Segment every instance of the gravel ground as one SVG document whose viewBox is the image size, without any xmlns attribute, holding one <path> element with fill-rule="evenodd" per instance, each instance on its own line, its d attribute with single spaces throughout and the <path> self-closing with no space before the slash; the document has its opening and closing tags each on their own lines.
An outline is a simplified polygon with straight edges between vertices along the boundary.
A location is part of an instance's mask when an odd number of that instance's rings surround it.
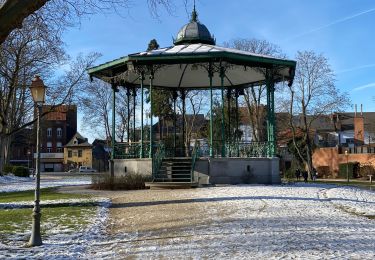
<svg viewBox="0 0 375 260">
<path fill-rule="evenodd" d="M 96 232 L 79 230 L 84 234 L 78 241 L 72 237 L 67 245 L 60 244 L 57 249 L 51 244 L 47 246 L 49 254 L 43 255 L 43 247 L 38 250 L 38 257 L 51 258 L 56 249 L 60 258 L 107 259 L 231 259 L 375 259 L 375 235 L 375 192 L 353 188 L 319 184 L 296 184 L 294 185 L 270 186 L 253 185 L 245 186 L 228 186 L 180 190 L 101 191 L 87 190 L 80 187 L 64 187 L 59 190 L 66 192 L 79 192 L 111 198 L 112 204 L 105 215 L 99 214 L 104 221 L 95 222 Z M 31 252 L 27 250 L 29 258 Z M 16 254 L 17 258 L 23 254 Z"/>
</svg>

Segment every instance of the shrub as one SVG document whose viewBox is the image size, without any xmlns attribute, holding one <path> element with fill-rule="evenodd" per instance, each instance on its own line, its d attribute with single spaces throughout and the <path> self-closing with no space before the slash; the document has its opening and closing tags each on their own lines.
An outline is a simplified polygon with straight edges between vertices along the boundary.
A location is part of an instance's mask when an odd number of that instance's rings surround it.
<svg viewBox="0 0 375 260">
<path fill-rule="evenodd" d="M 285 171 L 284 178 L 289 181 L 293 180 L 295 178 L 295 174 L 296 170 L 295 171 L 294 167 L 292 167 L 290 168 Z"/>
<path fill-rule="evenodd" d="M 333 177 L 331 176 L 330 167 L 328 166 L 320 166 L 316 167 L 316 169 L 318 174 L 318 178 L 324 178 Z"/>
<path fill-rule="evenodd" d="M 352 178 L 356 178 L 356 170 L 358 167 L 358 162 L 350 162 L 347 164 L 348 163 L 339 164 L 339 178 L 347 178 L 347 169 L 348 167 L 349 178 L 354 179 Z"/>
<path fill-rule="evenodd" d="M 12 173 L 16 176 L 21 177 L 29 177 L 29 172 L 28 168 L 20 166 L 14 166 L 13 169 Z"/>
<path fill-rule="evenodd" d="M 359 175 L 361 175 L 358 177 L 367 178 L 368 176 L 369 175 L 375 175 L 375 170 L 373 166 L 371 165 L 360 165 Z"/>
<path fill-rule="evenodd" d="M 145 182 L 152 181 L 151 176 L 147 176 L 139 174 L 128 174 L 120 176 L 115 176 L 113 181 L 113 185 L 111 185 L 111 178 L 109 172 L 104 174 L 96 175 L 92 176 L 92 183 L 91 188 L 101 190 L 133 190 L 146 189 Z"/>
<path fill-rule="evenodd" d="M 14 166 L 10 165 L 11 164 L 7 164 L 5 165 L 4 165 L 3 169 L 3 173 L 7 174 L 8 173 L 12 173 L 13 171 Z"/>
</svg>

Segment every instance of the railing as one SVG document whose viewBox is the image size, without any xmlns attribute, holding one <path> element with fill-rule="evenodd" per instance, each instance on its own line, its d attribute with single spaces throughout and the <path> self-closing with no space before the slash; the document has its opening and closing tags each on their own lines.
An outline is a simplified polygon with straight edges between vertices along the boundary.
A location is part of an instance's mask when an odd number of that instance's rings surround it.
<svg viewBox="0 0 375 260">
<path fill-rule="evenodd" d="M 194 174 L 196 161 L 197 159 L 200 155 L 200 150 L 198 144 L 198 142 L 196 142 L 192 151 L 192 156 L 191 173 L 191 182 L 195 181 L 194 180 Z"/>
<path fill-rule="evenodd" d="M 242 158 L 257 157 L 267 157 L 267 153 L 269 148 L 269 142 L 239 142 L 237 143 L 227 143 L 225 146 L 225 153 L 224 157 L 238 157 Z M 222 154 L 223 149 L 222 148 L 222 141 L 213 141 L 213 157 L 216 158 L 223 157 Z M 200 144 L 199 147 L 201 157 L 210 157 L 210 144 Z"/>
<path fill-rule="evenodd" d="M 223 154 L 223 149 L 221 140 L 215 142 L 214 140 L 212 148 L 214 158 L 227 157 L 237 157 L 241 158 L 258 157 L 267 157 L 269 146 L 269 142 L 251 142 L 225 143 L 225 154 Z M 193 149 L 188 147 L 184 148 L 178 147 L 167 147 L 161 143 L 154 144 L 154 158 L 156 155 L 156 151 L 162 147 L 163 147 L 163 157 L 193 157 L 199 152 L 199 157 L 210 157 L 210 145 L 206 143 L 201 143 L 197 142 Z M 131 143 L 115 143 L 115 151 L 114 158 L 117 159 L 149 158 L 149 151 L 150 147 L 148 142 L 143 142 L 143 156 L 141 156 L 141 143 L 137 142 Z M 196 145 L 196 151 L 194 151 Z"/>
<path fill-rule="evenodd" d="M 149 142 L 144 142 L 143 145 L 143 156 L 141 156 L 141 143 L 139 142 L 134 142 L 130 143 L 116 143 L 115 145 L 115 149 L 114 158 L 117 159 L 121 159 L 142 158 L 148 158 L 149 156 L 149 151 L 150 147 L 149 146 Z"/>
<path fill-rule="evenodd" d="M 152 160 L 152 175 L 154 179 L 156 175 L 159 172 L 162 162 L 165 157 L 165 148 L 163 143 L 156 143 L 158 144 L 154 144 L 153 148 L 154 152 Z"/>
</svg>

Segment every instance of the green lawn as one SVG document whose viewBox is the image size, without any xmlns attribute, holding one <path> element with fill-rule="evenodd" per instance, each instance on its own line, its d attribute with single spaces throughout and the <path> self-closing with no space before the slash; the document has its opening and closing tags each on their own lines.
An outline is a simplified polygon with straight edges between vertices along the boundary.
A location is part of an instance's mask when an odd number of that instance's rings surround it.
<svg viewBox="0 0 375 260">
<path fill-rule="evenodd" d="M 41 207 L 41 211 L 42 215 L 41 220 L 41 225 L 42 233 L 45 237 L 55 233 L 71 233 L 79 230 L 83 230 L 95 216 L 98 208 L 94 203 L 87 203 L 77 204 L 72 206 L 67 204 L 50 206 L 46 205 Z M 6 243 L 15 239 L 27 240 L 31 230 L 32 212 L 32 208 L 24 208 L 20 209 L 14 208 L 16 209 L 0 209 L 0 241 Z M 87 195 L 58 193 L 55 188 L 41 189 L 41 200 L 81 199 L 86 199 L 91 197 Z M 34 191 L 23 191 L 19 192 L 0 193 L 0 203 L 26 201 L 34 201 Z"/>
<path fill-rule="evenodd" d="M 77 198 L 75 199 L 84 198 L 89 198 L 89 196 L 88 195 L 76 194 L 60 193 L 56 192 L 56 188 L 44 188 L 46 189 L 41 189 L 41 200 L 49 200 L 68 199 L 72 199 Z M 0 193 L 0 203 L 12 202 L 27 201 L 33 201 L 34 199 L 34 191 L 22 191 L 20 192 L 14 192 Z"/>
</svg>

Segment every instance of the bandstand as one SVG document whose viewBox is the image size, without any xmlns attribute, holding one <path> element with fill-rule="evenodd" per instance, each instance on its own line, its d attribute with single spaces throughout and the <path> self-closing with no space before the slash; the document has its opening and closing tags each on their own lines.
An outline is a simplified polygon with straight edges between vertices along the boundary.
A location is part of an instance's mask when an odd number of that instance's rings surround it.
<svg viewBox="0 0 375 260">
<path fill-rule="evenodd" d="M 89 76 L 110 83 L 113 91 L 111 172 L 112 176 L 134 172 L 151 175 L 154 183 L 173 185 L 185 184 L 193 186 L 198 184 L 241 183 L 242 177 L 251 173 L 252 182 L 268 184 L 280 182 L 279 167 L 279 160 L 276 155 L 276 148 L 274 98 L 275 84 L 284 81 L 292 84 L 296 65 L 296 61 L 283 59 L 217 46 L 207 27 L 198 21 L 197 14 L 194 6 L 190 22 L 182 27 L 178 33 L 173 46 L 131 54 L 89 69 Z M 267 140 L 263 142 L 241 142 L 238 136 L 230 136 L 230 131 L 226 131 L 224 121 L 224 97 L 235 101 L 236 115 L 233 124 L 238 133 L 238 99 L 244 88 L 252 87 L 266 84 Z M 208 144 L 195 143 L 194 147 L 185 147 L 184 142 L 180 146 L 176 141 L 176 101 L 179 97 L 183 103 L 182 117 L 185 117 L 185 99 L 186 91 L 193 90 L 209 91 L 209 136 Z M 172 147 L 168 147 L 161 141 L 156 141 L 153 127 L 149 128 L 150 133 L 146 139 L 144 124 L 144 94 L 146 88 L 149 92 L 152 115 L 153 104 L 152 93 L 156 88 L 172 91 L 174 114 L 174 139 Z M 132 140 L 128 124 L 128 142 L 120 143 L 115 141 L 115 108 L 116 92 L 126 90 L 129 98 L 136 95 L 136 90 L 140 91 L 140 103 L 138 107 L 140 114 L 140 141 Z M 217 89 L 221 94 L 222 113 L 221 140 L 213 140 L 213 93 Z M 151 115 L 151 127 L 154 121 Z M 186 133 L 183 125 L 182 134 Z M 135 120 L 135 112 L 132 119 Z"/>
</svg>

